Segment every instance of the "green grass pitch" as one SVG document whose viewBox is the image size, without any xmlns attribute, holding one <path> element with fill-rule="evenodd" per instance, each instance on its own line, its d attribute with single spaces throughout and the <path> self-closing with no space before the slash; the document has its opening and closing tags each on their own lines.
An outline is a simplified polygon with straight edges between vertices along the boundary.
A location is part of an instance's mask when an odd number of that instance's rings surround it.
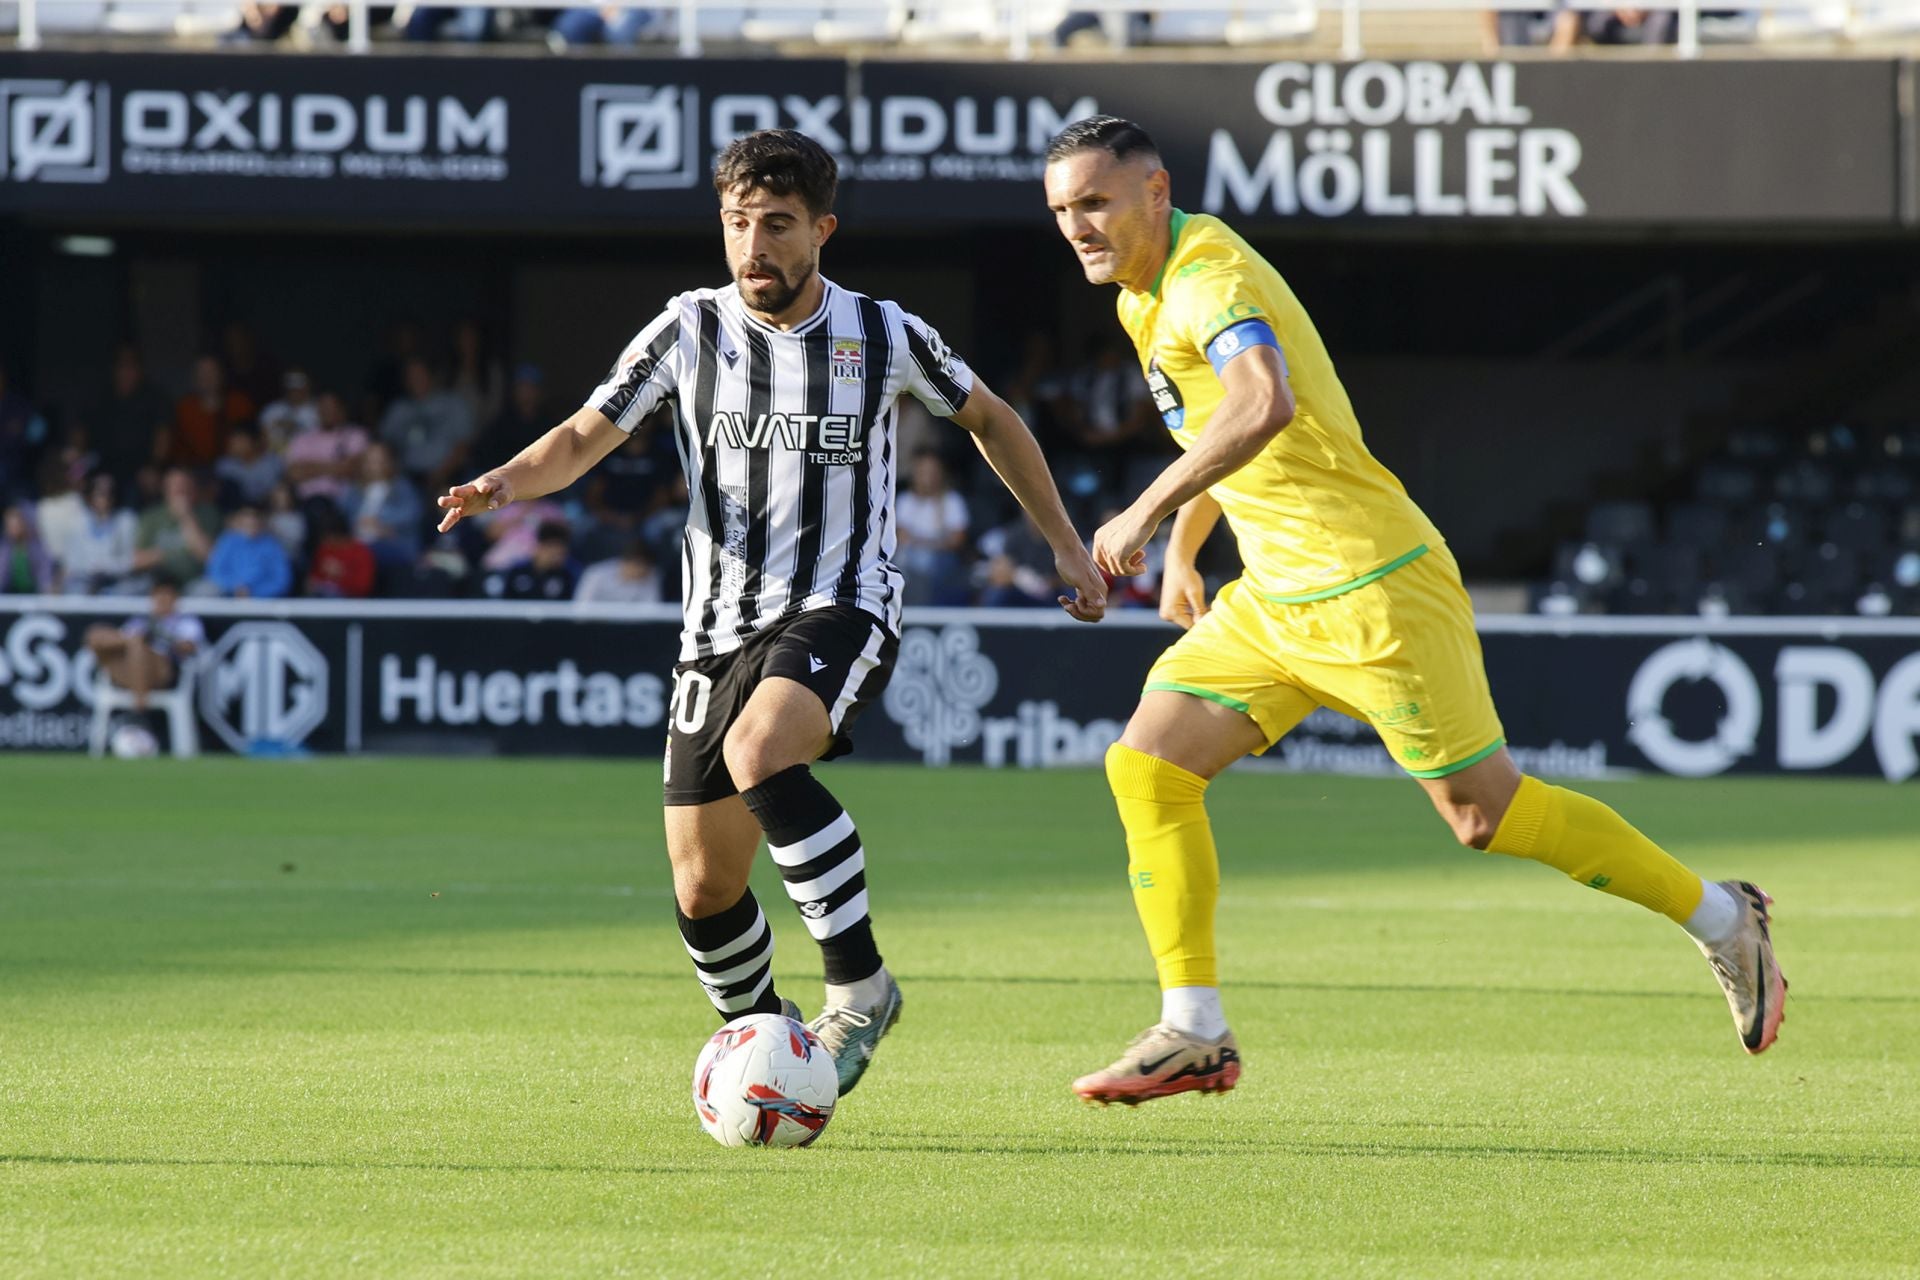
<svg viewBox="0 0 1920 1280">
<path fill-rule="evenodd" d="M 1118 831 L 1099 775 L 835 766 L 822 770 L 864 830 L 880 940 L 908 998 L 902 1023 L 814 1150 L 723 1150 L 699 1132 L 686 1095 L 692 1059 L 713 1022 L 672 929 L 654 764 L 513 761 L 95 762 L 15 756 L 0 768 L 0 1276 L 127 1276 L 1828 1276 L 1920 1276 L 1920 802 L 1911 786 L 1828 781 L 1645 781 L 1592 788 L 1708 875 L 1755 877 L 1778 897 L 1776 934 L 1794 990 L 1780 1044 L 1760 1060 L 1743 1055 L 1707 967 L 1673 926 L 1537 866 L 1457 849 L 1409 783 L 1232 773 L 1211 796 L 1226 872 L 1220 931 L 1228 1005 L 1248 1066 L 1235 1094 L 1099 1111 L 1066 1089 L 1157 1014 L 1150 969 L 1125 888 Z M 755 883 L 782 938 L 776 969 L 785 992 L 816 1008 L 818 957 L 763 858 Z"/>
</svg>

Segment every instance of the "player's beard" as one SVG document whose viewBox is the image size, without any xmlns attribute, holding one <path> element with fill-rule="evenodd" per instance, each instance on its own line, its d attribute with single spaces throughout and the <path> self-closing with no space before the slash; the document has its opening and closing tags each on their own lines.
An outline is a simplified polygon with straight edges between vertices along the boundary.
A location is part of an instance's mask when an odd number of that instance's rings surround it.
<svg viewBox="0 0 1920 1280">
<path fill-rule="evenodd" d="M 764 315 L 780 315 L 795 303 L 814 274 L 814 264 L 809 262 L 800 267 L 791 281 L 783 269 L 770 263 L 751 263 L 742 265 L 736 272 L 736 280 L 742 297 L 749 308 Z M 749 269 L 774 277 L 774 283 L 758 288 L 750 287 L 743 278 Z"/>
</svg>

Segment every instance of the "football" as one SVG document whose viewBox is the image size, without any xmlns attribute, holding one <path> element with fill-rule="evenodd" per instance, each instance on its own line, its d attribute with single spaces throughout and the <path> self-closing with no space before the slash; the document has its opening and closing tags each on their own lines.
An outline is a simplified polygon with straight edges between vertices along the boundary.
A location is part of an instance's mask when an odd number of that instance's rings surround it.
<svg viewBox="0 0 1920 1280">
<path fill-rule="evenodd" d="M 779 1014 L 753 1014 L 730 1021 L 709 1039 L 696 1060 L 692 1083 L 693 1104 L 700 1123 L 715 1140 L 727 1146 L 804 1147 L 818 1139 L 834 1112 L 839 1091 L 835 1064 L 817 1035 L 803 1024 Z"/>
<path fill-rule="evenodd" d="M 142 759 L 157 755 L 158 743 L 153 733 L 143 726 L 136 723 L 125 723 L 115 729 L 109 741 L 109 747 L 114 757 L 122 759 Z"/>
</svg>

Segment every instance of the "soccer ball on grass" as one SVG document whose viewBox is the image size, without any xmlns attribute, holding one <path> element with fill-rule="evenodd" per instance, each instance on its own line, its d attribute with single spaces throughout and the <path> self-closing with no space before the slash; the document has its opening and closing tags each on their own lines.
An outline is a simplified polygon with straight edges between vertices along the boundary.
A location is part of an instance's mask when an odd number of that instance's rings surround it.
<svg viewBox="0 0 1920 1280">
<path fill-rule="evenodd" d="M 692 1079 L 693 1106 L 703 1128 L 723 1146 L 807 1146 L 819 1137 L 833 1113 L 839 1093 L 835 1063 L 816 1034 L 801 1023 L 779 1014 L 753 1014 L 732 1020 L 711 1037 L 697 1058 Z"/>
</svg>

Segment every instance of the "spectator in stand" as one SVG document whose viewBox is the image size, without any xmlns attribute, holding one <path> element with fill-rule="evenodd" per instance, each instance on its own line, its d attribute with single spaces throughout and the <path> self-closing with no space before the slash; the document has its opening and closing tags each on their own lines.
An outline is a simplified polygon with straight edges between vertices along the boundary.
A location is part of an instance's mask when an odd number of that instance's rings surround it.
<svg viewBox="0 0 1920 1280">
<path fill-rule="evenodd" d="M 1021 607 L 1053 604 L 1059 593 L 1052 549 L 1024 511 L 1018 517 L 983 534 L 979 540 L 981 593 L 978 604 L 994 607 Z"/>
<path fill-rule="evenodd" d="M 422 354 L 423 346 L 420 326 L 412 320 L 401 320 L 394 323 L 389 330 L 386 352 L 370 371 L 366 386 L 366 394 L 374 403 L 373 409 L 360 419 L 367 422 L 376 421 L 385 408 L 405 395 L 405 371 L 408 363 Z"/>
<path fill-rule="evenodd" d="M 562 521 L 550 520 L 539 524 L 532 556 L 526 560 L 489 574 L 482 584 L 486 594 L 496 598 L 521 601 L 564 600 L 572 598 L 579 573 L 578 567 L 572 558 L 569 528 Z"/>
<path fill-rule="evenodd" d="M 1068 377 L 1064 418 L 1067 431 L 1082 449 L 1100 451 L 1115 449 L 1140 436 L 1157 417 L 1147 384 L 1129 353 L 1115 342 L 1102 339 L 1091 344 L 1088 363 Z"/>
<path fill-rule="evenodd" d="M 454 333 L 454 360 L 448 389 L 465 404 L 470 421 L 476 425 L 491 422 L 502 409 L 506 394 L 506 370 L 492 349 L 478 320 L 468 318 L 457 324 Z"/>
<path fill-rule="evenodd" d="M 40 469 L 39 490 L 42 496 L 34 509 L 34 521 L 40 538 L 59 561 L 58 549 L 70 544 L 87 521 L 86 499 L 76 489 L 76 483 L 84 484 L 89 472 L 83 469 L 84 457 L 73 457 L 70 450 L 57 457 L 45 459 Z"/>
<path fill-rule="evenodd" d="M 302 502 L 322 497 L 342 505 L 361 469 L 361 458 L 369 443 L 369 435 L 363 428 L 347 423 L 345 404 L 339 396 L 328 391 L 315 399 L 316 429 L 294 436 L 286 448 L 286 472 Z"/>
<path fill-rule="evenodd" d="M 491 419 L 472 452 L 485 459 L 510 459 L 555 423 L 544 403 L 542 372 L 537 366 L 527 363 L 519 366 L 508 386 L 504 404 Z"/>
<path fill-rule="evenodd" d="M 590 565 L 582 572 L 574 600 L 585 603 L 654 603 L 662 600 L 662 582 L 654 557 L 644 541 L 636 540 L 628 545 L 620 556 Z"/>
<path fill-rule="evenodd" d="M 163 572 L 176 583 L 194 582 L 202 575 L 221 523 L 217 508 L 200 501 L 193 474 L 177 466 L 164 473 L 162 502 L 142 513 L 137 528 L 134 568 L 141 573 Z"/>
<path fill-rule="evenodd" d="M 1565 0 L 1554 0 L 1553 8 L 1542 10 L 1487 10 L 1482 12 L 1481 31 L 1483 51 L 1487 57 L 1497 57 L 1502 48 L 1541 46 L 1556 54 L 1566 53 L 1578 45 L 1582 31 L 1582 14 L 1568 7 Z"/>
<path fill-rule="evenodd" d="M 1103 30 L 1102 14 L 1094 11 L 1070 11 L 1055 27 L 1052 38 L 1054 49 L 1064 49 L 1083 35 Z M 1122 38 L 1117 42 L 1123 47 L 1144 44 L 1151 38 L 1152 15 L 1148 10 L 1125 11 Z"/>
<path fill-rule="evenodd" d="M 215 542 L 207 566 L 207 581 L 213 590 L 224 597 L 270 599 L 282 598 L 292 590 L 292 571 L 286 552 L 266 528 L 262 509 L 257 504 L 246 502 L 239 506 L 230 518 L 226 529 Z"/>
<path fill-rule="evenodd" d="M 352 537 L 349 524 L 340 508 L 327 499 L 314 502 L 311 519 L 316 533 L 316 542 L 307 582 L 307 594 L 318 597 L 366 598 L 374 593 L 377 577 L 377 563 L 372 549 Z"/>
<path fill-rule="evenodd" d="M 234 322 L 224 326 L 223 335 L 224 367 L 229 385 L 246 395 L 256 410 L 282 392 L 282 377 L 278 362 L 271 354 L 261 349 L 254 331 L 245 324 Z"/>
<path fill-rule="evenodd" d="M 1593 11 L 1585 14 L 1585 31 L 1589 40 L 1598 45 L 1655 45 L 1674 44 L 1677 39 L 1677 10 L 1652 11 L 1640 9 L 1618 9 L 1611 11 Z"/>
<path fill-rule="evenodd" d="M 308 522 L 291 483 L 284 479 L 274 487 L 268 498 L 265 523 L 268 531 L 280 544 L 291 562 L 297 565 L 304 559 Z"/>
<path fill-rule="evenodd" d="M 45 594 L 55 589 L 56 567 L 53 558 L 39 536 L 29 507 L 17 503 L 7 507 L 0 519 L 0 594 L 15 595 Z"/>
<path fill-rule="evenodd" d="M 171 687 L 176 681 L 180 662 L 201 650 L 207 641 L 203 625 L 197 617 L 178 611 L 180 583 L 164 574 L 156 576 L 150 591 L 149 614 L 131 619 L 118 628 L 100 624 L 88 629 L 85 640 L 103 673 L 114 684 L 133 692 L 136 715 L 144 715 L 150 691 Z"/>
<path fill-rule="evenodd" d="M 393 449 L 381 441 L 369 446 L 362 456 L 362 483 L 349 497 L 347 507 L 356 537 L 371 546 L 380 565 L 398 568 L 410 565 L 420 552 L 422 523 L 426 510 L 418 491 L 406 476 L 397 473 Z"/>
<path fill-rule="evenodd" d="M 158 454 L 174 466 L 209 468 L 225 451 L 226 438 L 236 426 L 253 421 L 256 405 L 243 391 L 229 387 L 220 361 L 210 354 L 197 358 L 193 372 L 193 390 L 176 401 L 174 419 Z"/>
<path fill-rule="evenodd" d="M 47 424 L 29 400 L 12 386 L 5 366 L 0 365 L 0 503 L 31 496 L 34 459 L 47 437 Z"/>
<path fill-rule="evenodd" d="M 414 8 L 404 29 L 404 39 L 414 42 L 431 42 L 443 38 L 443 31 L 455 40 L 466 43 L 486 42 L 494 37 L 493 10 L 485 7 L 437 7 L 422 6 Z"/>
<path fill-rule="evenodd" d="M 590 475 L 585 505 L 593 522 L 588 537 L 592 555 L 612 554 L 632 540 L 660 502 L 665 484 L 679 470 L 670 433 L 671 413 L 650 415 Z"/>
<path fill-rule="evenodd" d="M 1059 370 L 1053 334 L 1043 330 L 1029 332 L 1025 341 L 1020 365 L 1002 381 L 994 383 L 1008 404 L 1029 424 L 1039 439 L 1051 449 L 1062 443 L 1065 434 L 1060 406 L 1066 395 L 1066 376 Z"/>
<path fill-rule="evenodd" d="M 923 450 L 913 456 L 910 491 L 899 496 L 896 511 L 898 538 L 897 562 L 908 578 L 902 598 L 908 604 L 966 604 L 967 584 L 961 553 L 967 544 L 969 514 L 964 499 L 950 488 L 946 466 L 938 452 Z"/>
<path fill-rule="evenodd" d="M 133 512 L 117 504 L 117 484 L 112 473 L 103 471 L 91 476 L 88 482 L 84 520 L 59 539 L 48 542 L 59 572 L 62 590 L 70 594 L 117 593 L 126 588 L 128 576 L 133 574 L 139 524 Z"/>
<path fill-rule="evenodd" d="M 287 371 L 282 380 L 281 396 L 262 410 L 259 416 L 259 425 L 266 447 L 276 453 L 283 453 L 294 438 L 320 428 L 320 410 L 312 394 L 308 376 L 303 370 L 295 368 Z"/>
<path fill-rule="evenodd" d="M 223 44 L 269 43 L 281 40 L 294 27 L 299 15 L 299 5 L 260 3 L 255 0 L 241 0 L 239 25 L 221 38 Z"/>
<path fill-rule="evenodd" d="M 220 486 L 223 506 L 231 508 L 243 504 L 263 506 L 282 476 L 284 464 L 280 456 L 264 449 L 259 433 L 253 427 L 240 427 L 229 436 L 226 453 L 215 466 L 215 474 Z"/>
<path fill-rule="evenodd" d="M 651 8 L 625 8 L 610 5 L 598 7 L 583 7 L 563 10 L 555 20 L 548 37 L 550 47 L 556 52 L 563 52 L 572 45 L 633 45 L 660 34 L 664 11 Z"/>
<path fill-rule="evenodd" d="M 99 466 L 110 472 L 123 492 L 131 492 L 139 469 L 157 459 L 156 449 L 166 437 L 173 414 L 165 397 L 147 380 L 137 347 L 124 343 L 116 349 L 108 394 L 87 416 L 91 441 L 98 454 Z"/>
<path fill-rule="evenodd" d="M 400 469 L 429 492 L 443 491 L 463 465 L 476 428 L 461 397 L 438 387 L 432 370 L 425 360 L 416 357 L 405 364 L 405 395 L 389 406 L 381 421 L 379 437 L 395 449 Z"/>
</svg>

